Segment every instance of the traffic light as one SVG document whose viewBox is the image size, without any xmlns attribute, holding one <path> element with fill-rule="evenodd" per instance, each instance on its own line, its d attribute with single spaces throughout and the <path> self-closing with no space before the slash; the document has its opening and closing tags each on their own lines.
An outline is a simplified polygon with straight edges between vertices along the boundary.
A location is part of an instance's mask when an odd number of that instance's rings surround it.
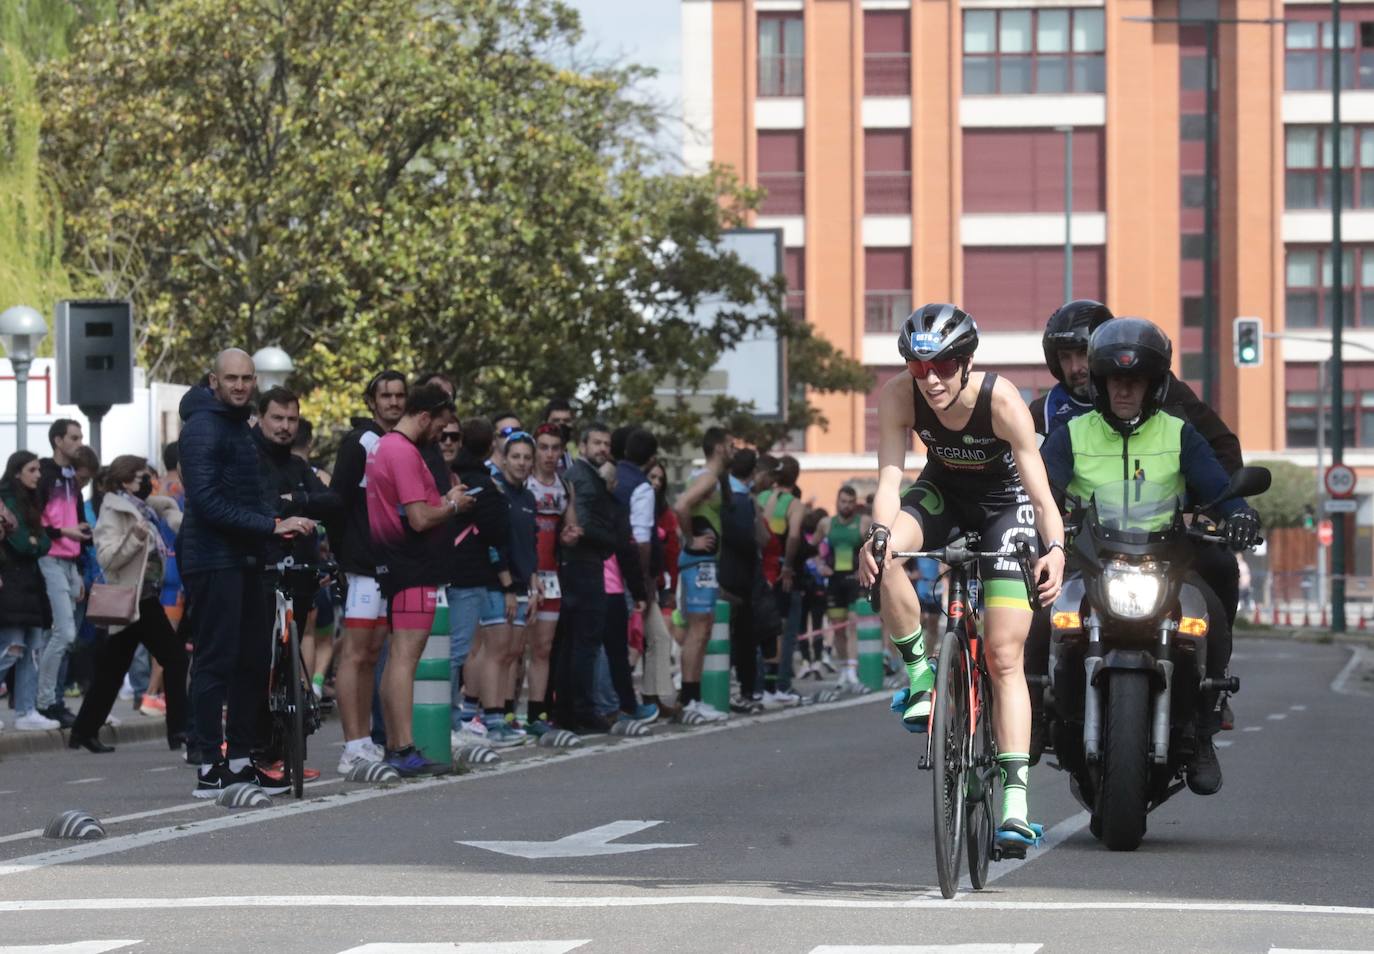
<svg viewBox="0 0 1374 954">
<path fill-rule="evenodd" d="M 1314 529 L 1316 524 L 1314 508 L 1310 503 L 1304 506 L 1302 522 L 1304 529 L 1310 531 Z"/>
<path fill-rule="evenodd" d="M 1237 367 L 1255 367 L 1261 365 L 1263 356 L 1262 345 L 1263 339 L 1261 321 L 1257 318 L 1241 317 L 1234 320 L 1234 360 Z"/>
</svg>

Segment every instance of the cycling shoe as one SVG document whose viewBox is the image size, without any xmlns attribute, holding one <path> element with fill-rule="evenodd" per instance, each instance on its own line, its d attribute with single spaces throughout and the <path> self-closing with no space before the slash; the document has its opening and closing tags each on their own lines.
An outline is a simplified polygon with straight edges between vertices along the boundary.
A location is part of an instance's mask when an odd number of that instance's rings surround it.
<svg viewBox="0 0 1374 954">
<path fill-rule="evenodd" d="M 890 706 L 892 711 L 902 716 L 903 727 L 913 734 L 922 734 L 927 733 L 931 701 L 931 692 L 918 692 L 913 702 L 909 687 L 894 692 Z"/>
<path fill-rule="evenodd" d="M 1035 823 L 1028 823 L 1020 819 L 1008 818 L 1002 824 L 996 833 L 996 840 L 999 846 L 1005 846 L 1034 847 L 1039 845 L 1043 838 L 1043 826 Z"/>
</svg>

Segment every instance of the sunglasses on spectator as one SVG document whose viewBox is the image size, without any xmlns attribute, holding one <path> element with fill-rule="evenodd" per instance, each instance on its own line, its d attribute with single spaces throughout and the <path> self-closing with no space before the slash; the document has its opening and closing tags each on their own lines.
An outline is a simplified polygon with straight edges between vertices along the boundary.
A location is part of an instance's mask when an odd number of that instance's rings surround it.
<svg viewBox="0 0 1374 954">
<path fill-rule="evenodd" d="M 528 433 L 522 430 L 510 428 L 502 428 L 502 435 L 505 439 L 505 446 L 508 447 L 512 444 L 521 441 L 527 442 L 532 446 L 534 442 L 532 436 Z"/>
<path fill-rule="evenodd" d="M 517 425 L 515 426 L 507 426 L 500 429 L 498 433 L 501 438 L 508 438 L 517 433 L 523 434 L 525 433 L 521 427 Z"/>
<path fill-rule="evenodd" d="M 460 442 L 462 437 L 461 431 L 443 431 L 440 436 L 440 442 L 453 443 Z"/>
<path fill-rule="evenodd" d="M 907 362 L 908 367 L 912 374 L 918 379 L 927 377 L 932 369 L 940 379 L 946 379 L 954 376 L 962 366 L 958 358 L 949 358 L 932 361 L 912 360 Z"/>
</svg>

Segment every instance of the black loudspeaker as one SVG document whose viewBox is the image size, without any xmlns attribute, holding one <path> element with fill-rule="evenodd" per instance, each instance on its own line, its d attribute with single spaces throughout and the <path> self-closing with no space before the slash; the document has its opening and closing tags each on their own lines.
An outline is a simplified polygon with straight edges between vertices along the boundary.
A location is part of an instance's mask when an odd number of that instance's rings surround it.
<svg viewBox="0 0 1374 954">
<path fill-rule="evenodd" d="M 58 401 L 62 404 L 96 408 L 129 403 L 133 401 L 133 310 L 131 302 L 114 300 L 62 300 L 56 306 L 56 348 Z"/>
</svg>

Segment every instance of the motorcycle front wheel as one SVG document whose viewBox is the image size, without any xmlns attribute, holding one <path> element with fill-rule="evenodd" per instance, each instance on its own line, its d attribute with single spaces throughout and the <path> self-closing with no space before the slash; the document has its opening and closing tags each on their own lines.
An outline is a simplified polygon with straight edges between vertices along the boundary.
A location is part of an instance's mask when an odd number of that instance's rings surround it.
<svg viewBox="0 0 1374 954">
<path fill-rule="evenodd" d="M 1131 851 L 1138 847 L 1145 835 L 1150 773 L 1149 749 L 1151 686 L 1148 672 L 1132 670 L 1116 670 L 1109 673 L 1105 688 L 1105 736 L 1103 749 L 1101 781 L 1098 794 L 1096 818 L 1102 842 L 1112 851 Z"/>
</svg>

